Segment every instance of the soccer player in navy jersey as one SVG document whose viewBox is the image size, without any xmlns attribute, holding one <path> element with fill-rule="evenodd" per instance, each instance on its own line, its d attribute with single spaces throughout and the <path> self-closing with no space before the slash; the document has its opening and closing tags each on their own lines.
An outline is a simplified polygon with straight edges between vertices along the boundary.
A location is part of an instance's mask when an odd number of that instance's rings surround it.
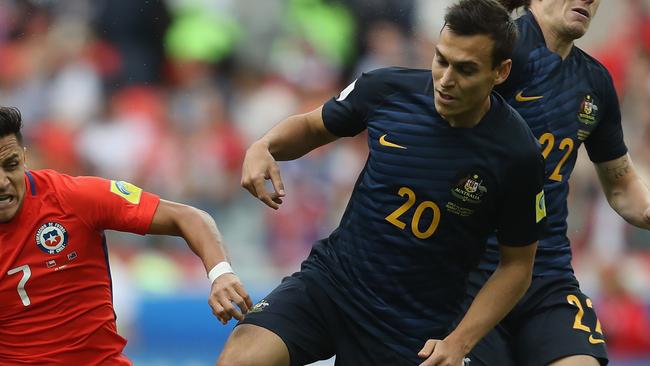
<svg viewBox="0 0 650 366">
<path fill-rule="evenodd" d="M 133 364 L 121 353 L 127 341 L 117 333 L 115 316 L 112 303 L 112 285 L 104 230 L 181 236 L 202 260 L 212 284 L 209 301 L 214 313 L 224 324 L 233 317 L 240 319 L 253 304 L 241 283 L 228 264 L 217 227 L 209 215 L 192 207 L 164 200 L 129 183 L 95 177 L 71 177 L 52 170 L 29 170 L 25 169 L 26 153 L 22 138 L 20 113 L 16 108 L 0 107 L 0 365 L 98 365 L 127 366 Z"/>
<path fill-rule="evenodd" d="M 567 235 L 567 209 L 568 181 L 575 164 L 578 148 L 583 144 L 598 173 L 602 187 L 611 206 L 623 218 L 637 227 L 650 229 L 650 193 L 637 174 L 624 144 L 618 100 L 610 75 L 600 63 L 574 45 L 574 41 L 584 35 L 599 6 L 599 0 L 548 0 L 502 1 L 510 10 L 526 5 L 526 13 L 516 20 L 520 34 L 513 55 L 513 67 L 508 80 L 495 88 L 524 118 L 541 144 L 546 162 L 545 192 L 547 205 L 548 223 L 538 244 L 532 283 L 526 294 L 509 315 L 475 347 L 470 356 L 473 365 L 526 366 L 594 366 L 607 364 L 606 339 L 593 308 L 593 303 L 580 289 L 571 266 L 571 250 Z M 470 276 L 470 301 L 498 265 L 498 235 L 490 240 L 486 254 L 477 271 Z"/>
<path fill-rule="evenodd" d="M 543 193 L 543 161 L 538 143 L 520 116 L 491 89 L 508 78 L 511 52 L 517 33 L 507 11 L 496 0 L 463 0 L 448 9 L 430 71 L 388 67 L 365 74 L 335 97 L 311 113 L 292 116 L 279 123 L 248 149 L 243 165 L 242 185 L 271 208 L 280 208 L 285 192 L 276 160 L 292 160 L 341 137 L 368 131 L 369 157 L 358 179 L 339 227 L 326 239 L 318 241 L 298 272 L 287 278 L 251 310 L 232 333 L 217 364 L 222 365 L 303 365 L 336 355 L 337 365 L 461 365 L 465 355 L 511 308 L 528 286 L 537 237 L 545 216 Z M 456 328 L 451 329 L 464 299 L 467 276 L 482 257 L 487 236 L 496 230 L 499 234 L 501 263 Z M 270 193 L 264 188 L 265 179 L 270 179 L 274 188 Z"/>
</svg>

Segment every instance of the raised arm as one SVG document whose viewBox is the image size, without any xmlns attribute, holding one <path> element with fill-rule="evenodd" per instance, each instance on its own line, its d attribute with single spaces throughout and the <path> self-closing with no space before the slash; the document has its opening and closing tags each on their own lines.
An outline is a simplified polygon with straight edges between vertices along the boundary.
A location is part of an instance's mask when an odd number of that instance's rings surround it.
<svg viewBox="0 0 650 366">
<path fill-rule="evenodd" d="M 604 192 L 611 207 L 622 217 L 631 224 L 640 228 L 650 230 L 650 192 L 648 188 L 637 173 L 629 155 L 628 153 L 620 158 L 601 163 L 595 164 L 596 169 Z"/>
<path fill-rule="evenodd" d="M 244 316 L 253 305 L 252 301 L 238 278 L 232 271 L 227 261 L 225 250 L 221 243 L 222 239 L 215 222 L 206 212 L 190 206 L 161 199 L 153 218 L 148 234 L 181 236 L 193 252 L 202 260 L 209 278 L 212 282 L 211 290 L 208 302 L 217 318 L 225 325 L 233 317 L 241 321 Z M 232 301 L 242 310 L 240 311 L 233 307 Z"/>
<path fill-rule="evenodd" d="M 277 161 L 292 160 L 300 157 L 316 148 L 336 140 L 338 138 L 327 130 L 323 121 L 322 106 L 309 113 L 291 116 L 275 126 L 262 137 L 251 145 L 247 150 L 243 164 L 241 185 L 253 195 L 273 209 L 278 209 L 282 202 L 281 198 L 285 195 L 284 187 Z M 273 187 L 273 192 L 269 192 L 265 187 L 265 180 L 271 180 Z"/>
<path fill-rule="evenodd" d="M 478 293 L 459 325 L 443 340 L 428 340 L 425 345 L 419 353 L 420 358 L 429 358 L 420 365 L 422 366 L 445 365 L 461 365 L 463 357 L 470 352 L 477 342 L 502 320 L 524 294 L 528 288 L 531 282 L 534 259 L 537 244 L 536 242 L 530 245 L 518 247 L 500 245 L 500 262 L 496 270 Z"/>
</svg>

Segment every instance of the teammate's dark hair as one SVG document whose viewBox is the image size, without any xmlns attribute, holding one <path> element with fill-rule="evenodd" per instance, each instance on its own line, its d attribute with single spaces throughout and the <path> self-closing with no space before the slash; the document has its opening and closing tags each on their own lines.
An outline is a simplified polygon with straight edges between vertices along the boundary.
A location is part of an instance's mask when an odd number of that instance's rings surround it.
<svg viewBox="0 0 650 366">
<path fill-rule="evenodd" d="M 4 137 L 10 135 L 15 135 L 17 139 L 19 144 L 22 145 L 23 141 L 21 132 L 22 124 L 22 119 L 20 111 L 14 107 L 0 107 L 0 137 Z"/>
<path fill-rule="evenodd" d="M 531 0 L 497 0 L 509 11 L 513 11 L 513 10 L 523 6 L 527 8 L 531 5 Z"/>
<path fill-rule="evenodd" d="M 492 53 L 492 62 L 494 67 L 498 66 L 503 61 L 510 58 L 517 38 L 518 33 L 516 25 L 506 8 L 496 0 L 462 0 L 448 8 L 444 18 L 445 24 L 451 31 L 459 35 L 469 36 L 476 35 L 488 35 L 494 42 L 494 47 Z"/>
</svg>

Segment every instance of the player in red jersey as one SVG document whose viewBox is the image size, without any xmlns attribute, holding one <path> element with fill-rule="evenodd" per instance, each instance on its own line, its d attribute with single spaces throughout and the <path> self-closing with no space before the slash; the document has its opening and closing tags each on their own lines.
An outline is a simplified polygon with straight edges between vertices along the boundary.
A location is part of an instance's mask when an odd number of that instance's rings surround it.
<svg viewBox="0 0 650 366">
<path fill-rule="evenodd" d="M 215 315 L 224 324 L 233 317 L 241 320 L 253 303 L 238 278 L 230 269 L 216 224 L 209 215 L 192 207 L 164 200 L 124 181 L 111 181 L 96 177 L 72 177 L 50 170 L 25 170 L 25 149 L 22 142 L 20 112 L 14 108 L 0 107 L 0 365 L 111 365 L 132 365 L 122 352 L 127 341 L 117 333 L 112 302 L 111 274 L 109 269 L 104 229 L 146 234 L 174 235 L 183 237 L 208 270 L 212 286 L 208 301 Z"/>
</svg>

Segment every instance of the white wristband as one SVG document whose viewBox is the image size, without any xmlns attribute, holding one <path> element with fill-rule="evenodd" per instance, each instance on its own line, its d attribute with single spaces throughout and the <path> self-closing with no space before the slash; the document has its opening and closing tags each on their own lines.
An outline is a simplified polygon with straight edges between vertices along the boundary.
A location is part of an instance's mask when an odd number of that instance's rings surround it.
<svg viewBox="0 0 650 366">
<path fill-rule="evenodd" d="M 234 273 L 229 263 L 225 261 L 221 262 L 216 265 L 209 271 L 208 276 L 210 283 L 212 283 L 220 276 L 226 273 Z"/>
</svg>

